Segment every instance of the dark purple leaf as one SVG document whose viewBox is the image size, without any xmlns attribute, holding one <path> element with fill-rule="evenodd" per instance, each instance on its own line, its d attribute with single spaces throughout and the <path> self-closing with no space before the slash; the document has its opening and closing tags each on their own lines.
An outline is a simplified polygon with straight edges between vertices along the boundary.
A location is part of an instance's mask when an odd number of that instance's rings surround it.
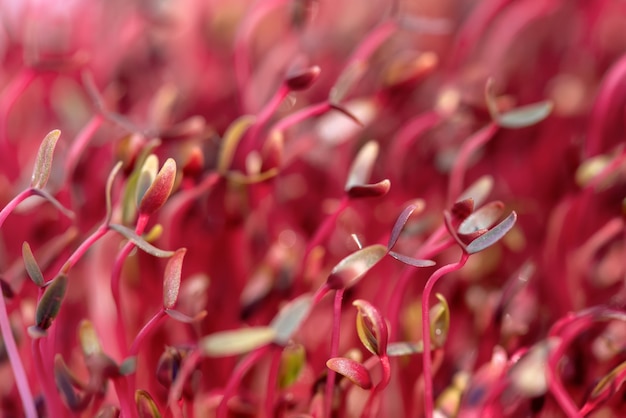
<svg viewBox="0 0 626 418">
<path fill-rule="evenodd" d="M 43 287 L 45 282 L 44 277 L 31 250 L 30 245 L 26 242 L 24 242 L 22 248 L 22 254 L 26 271 L 28 275 L 35 284 L 39 287 Z"/>
<path fill-rule="evenodd" d="M 37 307 L 36 314 L 36 326 L 40 329 L 45 331 L 51 326 L 52 322 L 58 314 L 67 288 L 67 275 L 61 274 L 56 277 L 46 289 Z"/>
<path fill-rule="evenodd" d="M 394 225 L 387 245 L 387 249 L 390 250 L 394 247 L 404 227 L 408 220 L 415 211 L 419 213 L 423 211 L 425 204 L 423 200 L 419 199 L 413 203 L 406 207 L 398 217 Z"/>
<path fill-rule="evenodd" d="M 426 260 L 416 259 L 412 257 L 398 253 L 394 251 L 390 251 L 389 254 L 394 258 L 408 265 L 416 267 L 430 267 L 436 264 L 433 260 Z"/>
<path fill-rule="evenodd" d="M 470 255 L 481 251 L 489 247 L 498 241 L 515 225 L 517 219 L 517 215 L 514 211 L 500 223 L 467 245 L 466 250 Z"/>
</svg>

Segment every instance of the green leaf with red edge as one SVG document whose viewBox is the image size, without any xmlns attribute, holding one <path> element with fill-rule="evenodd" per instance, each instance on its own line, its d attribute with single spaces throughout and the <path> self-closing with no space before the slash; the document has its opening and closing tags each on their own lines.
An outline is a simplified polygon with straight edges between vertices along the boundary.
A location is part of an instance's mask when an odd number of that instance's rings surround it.
<svg viewBox="0 0 626 418">
<path fill-rule="evenodd" d="M 189 316 L 179 311 L 172 309 L 165 309 L 165 313 L 173 319 L 179 322 L 189 324 L 198 322 L 205 318 L 208 314 L 206 310 L 203 310 L 193 316 Z"/>
<path fill-rule="evenodd" d="M 151 215 L 164 205 L 168 199 L 173 189 L 177 173 L 176 161 L 171 158 L 168 158 L 143 196 L 138 206 L 139 213 L 147 215 Z"/>
<path fill-rule="evenodd" d="M 328 288 L 335 289 L 348 288 L 354 285 L 375 265 L 387 254 L 387 248 L 379 244 L 375 244 L 361 249 L 351 254 L 340 261 L 333 269 L 327 280 Z"/>
<path fill-rule="evenodd" d="M 326 365 L 329 369 L 347 378 L 352 382 L 363 389 L 368 390 L 373 386 L 370 374 L 367 368 L 362 364 L 351 359 L 338 357 L 327 360 Z"/>
<path fill-rule="evenodd" d="M 412 203 L 405 208 L 398 217 L 394 225 L 387 245 L 387 249 L 390 250 L 394 247 L 397 242 L 404 227 L 414 212 L 420 213 L 424 210 L 425 206 L 425 202 L 421 199 L 417 199 Z"/>
<path fill-rule="evenodd" d="M 32 252 L 30 245 L 25 241 L 22 247 L 22 254 L 26 271 L 28 275 L 35 284 L 39 287 L 43 287 L 45 282 L 43 274 Z"/>
<path fill-rule="evenodd" d="M 357 307 L 356 323 L 357 333 L 364 346 L 373 354 L 380 356 L 386 355 L 388 340 L 388 330 L 386 322 L 379 310 L 370 303 L 364 300 L 358 299 L 353 302 L 353 306 Z"/>
<path fill-rule="evenodd" d="M 60 130 L 53 130 L 46 135 L 39 148 L 31 181 L 31 187 L 37 189 L 43 189 L 46 185 L 50 175 L 53 155 L 56 144 L 61 134 Z"/>
<path fill-rule="evenodd" d="M 172 251 L 168 251 L 160 249 L 156 247 L 149 243 L 144 239 L 129 228 L 122 225 L 116 224 L 110 224 L 109 228 L 117 232 L 126 238 L 134 244 L 139 248 L 145 252 L 156 257 L 163 258 L 172 257 L 175 253 Z"/>
<path fill-rule="evenodd" d="M 251 327 L 213 333 L 203 338 L 199 344 L 201 351 L 205 356 L 214 357 L 222 357 L 243 354 L 269 344 L 273 342 L 277 335 L 276 329 L 269 327 Z"/>
<path fill-rule="evenodd" d="M 222 174 L 225 174 L 230 168 L 237 146 L 250 126 L 252 126 L 256 120 L 255 116 L 248 115 L 244 115 L 233 121 L 224 134 L 218 159 L 217 171 Z"/>
<path fill-rule="evenodd" d="M 36 327 L 44 331 L 48 329 L 58 314 L 66 291 L 68 278 L 65 274 L 59 274 L 47 287 L 44 294 L 40 300 L 36 310 Z"/>
<path fill-rule="evenodd" d="M 439 348 L 444 346 L 449 331 L 450 323 L 450 313 L 449 306 L 444 296 L 438 293 L 435 295 L 439 302 L 430 309 L 430 327 L 431 343 L 433 347 Z"/>
<path fill-rule="evenodd" d="M 434 266 L 436 263 L 432 260 L 426 260 L 413 258 L 413 257 L 401 254 L 394 251 L 389 251 L 389 255 L 405 264 L 415 267 L 421 268 Z"/>
<path fill-rule="evenodd" d="M 163 288 L 163 307 L 166 309 L 170 309 L 174 307 L 177 301 L 180 288 L 182 269 L 183 260 L 186 253 L 186 248 L 181 248 L 176 251 L 173 256 L 169 259 L 165 269 Z"/>
<path fill-rule="evenodd" d="M 273 319 L 269 326 L 276 331 L 276 335 L 273 342 L 282 346 L 286 346 L 292 336 L 299 328 L 302 323 L 308 316 L 311 310 L 313 303 L 313 297 L 309 294 L 303 294 L 285 305 Z"/>
<path fill-rule="evenodd" d="M 467 245 L 466 250 L 468 254 L 473 254 L 481 251 L 491 246 L 501 239 L 515 224 L 518 216 L 514 210 L 510 215 L 497 225 L 482 235 L 477 238 Z"/>
<path fill-rule="evenodd" d="M 281 355 L 281 358 L 279 370 L 278 384 L 279 388 L 284 389 L 292 385 L 298 378 L 306 362 L 306 352 L 304 346 L 300 344 L 288 344 L 284 349 Z"/>
<path fill-rule="evenodd" d="M 155 402 L 151 396 L 147 391 L 143 390 L 137 390 L 135 393 L 135 400 L 137 408 L 138 413 L 140 418 L 161 418 L 162 416 Z"/>
<path fill-rule="evenodd" d="M 584 416 L 600 405 L 608 401 L 610 397 L 618 392 L 626 379 L 626 360 L 614 368 L 597 383 L 589 395 L 581 411 Z"/>
</svg>

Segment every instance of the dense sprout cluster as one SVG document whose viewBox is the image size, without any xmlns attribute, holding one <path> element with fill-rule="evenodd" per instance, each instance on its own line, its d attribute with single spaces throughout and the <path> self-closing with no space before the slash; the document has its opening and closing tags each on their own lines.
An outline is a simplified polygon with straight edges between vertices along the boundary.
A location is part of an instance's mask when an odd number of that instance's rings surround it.
<svg viewBox="0 0 626 418">
<path fill-rule="evenodd" d="M 385 2 L 297 0 L 68 1 L 50 2 L 0 0 L 0 281 L 4 297 L 0 299 L 0 416 L 194 417 L 327 417 L 626 416 L 622 384 L 626 376 L 626 281 L 624 136 L 626 132 L 626 5 L 617 0 L 587 2 L 520 0 Z"/>
</svg>

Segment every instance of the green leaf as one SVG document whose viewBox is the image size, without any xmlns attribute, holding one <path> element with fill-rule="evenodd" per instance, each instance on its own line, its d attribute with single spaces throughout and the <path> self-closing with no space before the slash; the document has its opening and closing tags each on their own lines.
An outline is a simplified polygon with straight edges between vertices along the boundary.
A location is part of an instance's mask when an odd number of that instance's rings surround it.
<svg viewBox="0 0 626 418">
<path fill-rule="evenodd" d="M 54 130 L 46 135 L 39 148 L 31 181 L 31 187 L 37 189 L 43 189 L 46 185 L 50 175 L 52 160 L 55 147 L 61 133 L 60 130 Z"/>
<path fill-rule="evenodd" d="M 467 245 L 466 250 L 470 255 L 481 251 L 489 247 L 499 241 L 515 224 L 517 219 L 517 215 L 514 211 L 500 223 Z"/>
<path fill-rule="evenodd" d="M 327 280 L 328 288 L 335 289 L 348 288 L 354 285 L 376 264 L 387 254 L 387 248 L 379 244 L 375 244 L 361 249 L 351 254 L 340 261 L 333 269 Z"/>
<path fill-rule="evenodd" d="M 276 335 L 274 342 L 279 345 L 284 346 L 288 343 L 291 337 L 299 328 L 302 323 L 308 316 L 312 307 L 313 299 L 310 294 L 304 294 L 286 304 L 279 312 L 272 321 L 269 326 L 276 331 Z"/>
<path fill-rule="evenodd" d="M 443 347 L 447 338 L 450 325 L 450 313 L 449 306 L 444 296 L 438 293 L 437 292 L 436 297 L 439 301 L 439 303 L 430 308 L 430 332 L 432 344 L 435 348 Z"/>
<path fill-rule="evenodd" d="M 36 314 L 36 326 L 40 329 L 45 331 L 52 325 L 52 321 L 56 318 L 60 309 L 67 287 L 67 283 L 68 279 L 66 275 L 62 274 L 56 277 L 46 289 L 37 307 Z"/>
<path fill-rule="evenodd" d="M 155 178 L 143 195 L 138 205 L 138 209 L 141 214 L 151 215 L 164 205 L 172 192 L 176 177 L 177 171 L 175 160 L 168 158 Z"/>
<path fill-rule="evenodd" d="M 135 202 L 137 207 L 138 207 L 148 189 L 149 189 L 155 180 L 157 175 L 159 162 L 158 158 L 155 154 L 149 154 L 143 163 L 139 172 L 135 189 Z"/>
<path fill-rule="evenodd" d="M 326 367 L 347 378 L 352 382 L 363 389 L 368 390 L 372 388 L 372 380 L 369 371 L 364 365 L 349 358 L 331 358 L 326 363 Z"/>
<path fill-rule="evenodd" d="M 165 258 L 173 256 L 175 253 L 171 251 L 162 250 L 145 241 L 142 237 L 137 234 L 131 229 L 122 225 L 116 224 L 110 224 L 109 227 L 113 230 L 117 232 L 132 242 L 139 248 L 145 252 L 156 257 Z"/>
<path fill-rule="evenodd" d="M 137 368 L 137 358 L 133 356 L 127 358 L 123 360 L 119 367 L 118 371 L 121 376 L 127 376 L 131 374 L 136 373 L 135 372 Z"/>
<path fill-rule="evenodd" d="M 228 128 L 224 135 L 218 159 L 217 171 L 224 175 L 229 170 L 237 147 L 243 136 L 250 126 L 252 126 L 256 120 L 256 118 L 250 115 L 244 115 L 235 120 Z"/>
<path fill-rule="evenodd" d="M 155 402 L 151 396 L 147 391 L 143 390 L 137 390 L 135 393 L 135 400 L 137 408 L 138 413 L 140 418 L 161 418 L 161 414 Z"/>
<path fill-rule="evenodd" d="M 186 248 L 181 248 L 175 252 L 166 265 L 164 276 L 163 293 L 163 307 L 166 309 L 170 309 L 174 307 L 177 301 L 180 288 L 183 259 L 186 253 Z"/>
<path fill-rule="evenodd" d="M 292 385 L 298 378 L 306 362 L 306 352 L 304 346 L 300 344 L 289 344 L 284 349 L 281 355 L 281 360 L 279 370 L 278 384 L 280 389 L 284 389 Z"/>
<path fill-rule="evenodd" d="M 112 217 L 112 193 L 113 183 L 115 178 L 117 174 L 120 170 L 123 164 L 123 161 L 118 161 L 111 171 L 107 179 L 105 191 L 106 207 L 106 223 L 109 223 Z"/>
<path fill-rule="evenodd" d="M 94 327 L 91 321 L 87 320 L 83 320 L 79 325 L 79 332 L 78 330 L 80 344 L 84 355 L 87 357 L 103 353 L 101 345 L 98 337 Z"/>
<path fill-rule="evenodd" d="M 519 107 L 510 111 L 500 114 L 496 121 L 499 126 L 506 128 L 522 128 L 534 125 L 548 117 L 552 111 L 553 107 L 553 103 L 547 100 L 541 102 Z"/>
<path fill-rule="evenodd" d="M 255 349 L 271 343 L 276 338 L 277 334 L 276 330 L 271 327 L 253 327 L 219 332 L 204 337 L 200 342 L 199 345 L 204 355 L 212 357 L 220 357 L 237 355 L 246 353 Z"/>
<path fill-rule="evenodd" d="M 27 273 L 33 282 L 39 287 L 44 287 L 44 277 L 31 250 L 30 245 L 26 242 L 24 242 L 22 248 L 22 254 L 25 266 Z"/>
<path fill-rule="evenodd" d="M 380 356 L 386 356 L 388 340 L 388 331 L 386 322 L 379 310 L 367 301 L 358 299 L 352 303 L 357 308 L 356 323 L 357 333 L 363 345 L 373 354 Z"/>
</svg>

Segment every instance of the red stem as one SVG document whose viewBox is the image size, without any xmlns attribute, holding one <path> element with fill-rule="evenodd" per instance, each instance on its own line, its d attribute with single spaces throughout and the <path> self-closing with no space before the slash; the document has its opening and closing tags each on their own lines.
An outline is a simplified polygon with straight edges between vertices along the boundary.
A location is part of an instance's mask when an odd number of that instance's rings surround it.
<svg viewBox="0 0 626 418">
<path fill-rule="evenodd" d="M 233 393 L 243 378 L 246 372 L 270 349 L 271 345 L 267 345 L 258 348 L 247 355 L 237 366 L 231 375 L 226 387 L 225 387 L 222 398 L 218 406 L 216 413 L 216 418 L 227 418 L 228 409 L 227 405 L 229 400 L 233 395 Z"/>
<path fill-rule="evenodd" d="M 380 393 L 386 388 L 389 383 L 391 377 L 390 368 L 389 357 L 386 355 L 379 357 L 379 358 L 382 369 L 382 380 L 375 386 L 370 395 L 364 408 L 362 413 L 361 418 L 369 418 L 372 414 L 372 409 L 376 409 L 374 402 L 378 399 Z"/>
<path fill-rule="evenodd" d="M 434 272 L 427 281 L 422 296 L 422 326 L 423 354 L 422 358 L 423 362 L 424 392 L 424 401 L 425 417 L 432 418 L 434 409 L 433 392 L 433 382 L 431 353 L 430 330 L 430 314 L 429 305 L 430 295 L 437 281 L 442 277 L 463 267 L 469 258 L 469 254 L 463 252 L 459 261 L 455 263 L 445 265 Z"/>
<path fill-rule="evenodd" d="M 333 327 L 331 337 L 331 346 L 329 358 L 333 358 L 338 356 L 340 335 L 340 327 L 341 311 L 344 289 L 338 289 L 335 294 L 333 316 Z M 336 372 L 330 369 L 327 372 L 324 403 L 324 417 L 331 417 L 332 401 L 334 389 L 335 376 Z"/>
<path fill-rule="evenodd" d="M 274 418 L 275 406 L 276 390 L 278 382 L 278 377 L 283 349 L 277 346 L 272 346 L 272 356 L 267 383 L 267 389 L 265 407 L 265 418 Z"/>
</svg>

